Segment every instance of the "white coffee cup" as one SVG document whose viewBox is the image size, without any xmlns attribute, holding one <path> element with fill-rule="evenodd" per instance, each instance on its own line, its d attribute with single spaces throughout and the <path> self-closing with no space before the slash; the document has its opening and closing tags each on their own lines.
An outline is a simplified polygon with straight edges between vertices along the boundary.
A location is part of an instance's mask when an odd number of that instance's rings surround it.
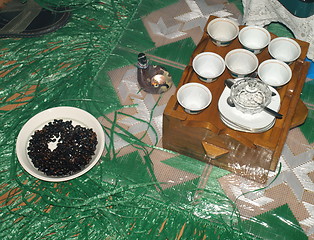
<svg viewBox="0 0 314 240">
<path fill-rule="evenodd" d="M 232 20 L 231 20 L 227 18 L 216 18 L 214 19 L 208 23 L 207 28 L 207 32 L 211 38 L 214 44 L 218 46 L 227 46 L 238 36 L 239 30 L 238 24 Z"/>
<path fill-rule="evenodd" d="M 183 85 L 182 85 L 177 92 L 177 98 L 179 103 L 184 109 L 187 113 L 192 114 L 197 114 L 199 113 L 207 107 L 208 107 L 212 100 L 212 95 L 209 89 L 205 86 L 199 83 L 188 83 Z"/>
<path fill-rule="evenodd" d="M 192 65 L 194 70 L 197 74 L 200 80 L 204 81 L 205 82 L 212 82 L 216 80 L 223 73 L 225 69 L 225 63 L 223 58 L 219 55 L 215 53 L 211 52 L 205 52 L 198 54 L 193 60 Z"/>
<path fill-rule="evenodd" d="M 244 49 L 234 49 L 227 53 L 225 57 L 225 62 L 226 66 L 229 70 L 230 74 L 235 78 L 241 78 L 246 77 L 253 73 L 257 68 L 259 63 L 257 58 L 255 54 L 248 50 Z"/>
<path fill-rule="evenodd" d="M 270 34 L 265 28 L 257 26 L 247 26 L 243 28 L 242 28 L 239 33 L 239 40 L 243 47 L 248 50 L 254 53 L 255 54 L 259 54 L 270 42 L 271 38 Z"/>
<path fill-rule="evenodd" d="M 299 44 L 297 42 L 290 38 L 284 37 L 278 37 L 274 39 L 269 43 L 268 50 L 271 56 L 275 59 L 280 60 L 288 64 L 290 64 L 296 60 L 297 59 L 298 59 L 301 53 L 301 48 Z"/>
<path fill-rule="evenodd" d="M 289 65 L 282 61 L 274 59 L 270 59 L 261 63 L 259 67 L 258 68 L 258 75 L 261 80 L 267 84 L 274 87 L 278 87 L 282 86 L 286 84 L 291 80 L 292 74 L 291 67 L 290 69 Z"/>
</svg>

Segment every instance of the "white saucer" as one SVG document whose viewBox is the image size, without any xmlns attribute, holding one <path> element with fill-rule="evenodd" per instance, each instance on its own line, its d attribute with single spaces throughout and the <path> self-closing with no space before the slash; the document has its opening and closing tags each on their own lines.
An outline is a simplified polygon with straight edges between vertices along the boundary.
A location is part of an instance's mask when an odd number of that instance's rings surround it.
<svg viewBox="0 0 314 240">
<path fill-rule="evenodd" d="M 272 123 L 265 127 L 260 129 L 250 129 L 245 126 L 239 125 L 234 124 L 236 123 L 231 122 L 227 119 L 221 114 L 220 113 L 220 118 L 224 124 L 228 126 L 230 128 L 234 130 L 239 131 L 250 133 L 261 133 L 267 131 L 272 128 L 275 123 L 275 118 Z"/>
<path fill-rule="evenodd" d="M 224 120 L 228 120 L 229 123 L 234 123 L 233 125 L 241 125 L 246 127 L 249 129 L 267 129 L 271 124 L 275 122 L 275 117 L 271 115 L 264 111 L 259 113 L 253 114 L 244 113 L 234 107 L 228 106 L 227 99 L 230 95 L 230 89 L 226 86 L 222 93 L 218 102 L 218 108 L 220 113 L 224 118 Z M 276 111 L 280 110 L 280 97 L 277 91 L 273 87 L 269 86 L 272 92 L 276 93 L 276 95 L 272 96 L 272 100 L 268 107 Z"/>
<path fill-rule="evenodd" d="M 81 109 L 72 107 L 57 107 L 48 109 L 37 114 L 27 121 L 20 131 L 16 143 L 16 153 L 19 161 L 23 168 L 29 173 L 33 176 L 37 178 L 45 181 L 54 182 L 58 182 L 70 180 L 80 176 L 87 172 L 97 163 L 101 156 L 103 152 L 105 143 L 105 139 L 104 132 L 101 125 L 96 118 L 89 113 Z M 71 120 L 74 126 L 79 124 L 83 127 L 90 128 L 96 133 L 98 143 L 96 147 L 95 153 L 92 157 L 91 162 L 82 170 L 72 175 L 63 177 L 53 176 L 48 176 L 44 173 L 35 168 L 31 160 L 28 155 L 27 148 L 31 137 L 35 131 L 44 128 L 42 127 L 55 119 Z"/>
</svg>

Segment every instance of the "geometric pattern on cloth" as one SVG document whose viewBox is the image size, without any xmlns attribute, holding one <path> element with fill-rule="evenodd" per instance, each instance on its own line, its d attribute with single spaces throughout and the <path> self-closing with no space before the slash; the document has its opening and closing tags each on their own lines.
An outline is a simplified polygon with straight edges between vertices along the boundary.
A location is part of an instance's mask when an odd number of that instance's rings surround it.
<svg viewBox="0 0 314 240">
<path fill-rule="evenodd" d="M 198 0 L 194 1 L 186 0 L 181 0 L 174 4 L 162 9 L 162 11 L 156 11 L 143 18 L 144 24 L 153 41 L 154 41 L 157 47 L 181 40 L 188 37 L 191 37 L 195 43 L 198 43 L 202 35 L 204 28 L 209 16 L 212 15 L 219 17 L 228 17 L 238 22 L 242 22 L 242 15 L 234 4 L 219 0 Z"/>
<path fill-rule="evenodd" d="M 286 143 L 289 147 L 289 148 L 294 155 L 298 155 L 305 152 L 311 150 L 309 149 L 314 149 L 314 143 L 312 143 L 310 144 L 300 129 L 301 128 L 295 128 L 291 130 L 290 130 L 287 138 Z"/>
<path fill-rule="evenodd" d="M 131 107 L 122 108 L 119 112 L 123 114 L 117 116 L 116 122 L 119 127 L 121 127 L 145 143 L 152 146 L 162 147 L 162 141 L 161 137 L 162 133 L 162 122 L 163 112 L 168 100 L 174 93 L 176 89 L 175 86 L 171 87 L 168 91 L 161 95 L 153 95 L 140 90 L 140 87 L 137 82 L 137 68 L 133 66 L 128 66 L 121 69 L 117 69 L 110 72 L 109 73 L 112 83 L 117 92 L 121 103 L 125 106 L 134 105 Z M 150 158 L 154 166 L 154 173 L 158 181 L 164 189 L 198 178 L 199 176 L 173 167 L 167 164 L 164 164 L 163 161 L 177 156 L 178 154 L 172 152 L 155 149 L 151 154 Z M 123 156 L 135 151 L 129 142 L 125 141 L 116 134 L 113 139 L 114 151 L 118 153 L 118 157 Z M 101 117 L 98 119 L 100 123 L 109 129 L 113 126 L 105 118 Z M 111 120 L 113 120 L 115 114 L 111 113 L 105 116 Z M 152 127 L 148 128 L 148 123 L 149 121 Z M 143 153 L 139 151 L 139 154 L 144 157 Z M 120 131 L 117 127 L 115 131 L 119 132 Z M 109 138 L 106 142 L 110 142 Z"/>
<path fill-rule="evenodd" d="M 266 189 L 254 192 L 254 190 L 265 187 L 265 186 L 241 177 L 234 174 L 230 174 L 219 179 L 220 184 L 226 193 L 231 199 L 236 200 L 236 203 L 241 213 L 246 216 L 255 216 L 269 211 L 282 205 L 287 204 L 302 227 L 309 237 L 314 238 L 314 232 L 314 174 L 314 148 L 294 156 L 287 143 L 285 144 L 276 172 L 270 172 L 268 182 L 266 185 L 271 184 Z M 279 174 L 278 173 L 280 164 L 281 166 L 281 170 Z"/>
</svg>

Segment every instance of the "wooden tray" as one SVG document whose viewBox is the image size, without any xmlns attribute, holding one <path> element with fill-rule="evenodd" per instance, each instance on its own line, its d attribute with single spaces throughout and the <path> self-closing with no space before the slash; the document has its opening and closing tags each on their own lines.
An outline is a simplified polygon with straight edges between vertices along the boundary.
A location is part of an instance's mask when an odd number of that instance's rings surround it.
<svg viewBox="0 0 314 240">
<path fill-rule="evenodd" d="M 234 40 L 228 47 L 219 47 L 213 44 L 206 32 L 206 24 L 203 36 L 193 53 L 179 83 L 178 88 L 184 84 L 190 82 L 195 82 L 200 83 L 208 87 L 212 91 L 213 99 L 209 107 L 199 114 L 193 115 L 185 113 L 183 109 L 178 103 L 175 94 L 171 97 L 165 109 L 163 117 L 163 147 L 228 170 L 248 178 L 263 183 L 267 181 L 268 170 L 274 171 L 276 167 L 284 145 L 289 129 L 300 125 L 305 121 L 308 111 L 304 103 L 299 99 L 309 66 L 309 62 L 304 61 L 309 47 L 309 43 L 295 39 L 300 45 L 302 50 L 301 55 L 297 61 L 290 65 L 293 74 L 290 82 L 276 91 L 279 92 L 281 100 L 281 107 L 279 112 L 285 116 L 281 119 L 277 119 L 274 127 L 267 131 L 262 133 L 246 133 L 233 130 L 228 127 L 220 120 L 218 108 L 218 100 L 225 86 L 223 81 L 231 76 L 227 69 L 224 72 L 214 83 L 206 83 L 199 80 L 191 65 L 193 59 L 197 54 L 207 51 L 217 53 L 224 58 L 230 50 L 242 47 L 238 39 Z M 265 60 L 271 58 L 266 47 L 263 52 L 257 55 L 260 63 Z M 208 22 L 215 18 L 213 16 L 209 18 Z M 277 36 L 271 34 L 272 39 Z M 240 29 L 244 27 L 240 25 Z"/>
</svg>

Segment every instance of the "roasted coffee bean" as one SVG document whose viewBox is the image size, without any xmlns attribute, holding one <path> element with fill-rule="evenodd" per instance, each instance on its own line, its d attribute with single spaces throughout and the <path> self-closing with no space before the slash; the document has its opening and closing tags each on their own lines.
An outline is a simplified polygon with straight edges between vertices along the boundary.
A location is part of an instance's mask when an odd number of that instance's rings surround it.
<svg viewBox="0 0 314 240">
<path fill-rule="evenodd" d="M 29 140 L 28 154 L 35 167 L 49 176 L 66 176 L 71 175 L 83 169 L 91 161 L 92 157 L 95 153 L 96 147 L 98 142 L 96 133 L 91 129 L 86 128 L 79 125 L 73 126 L 71 121 L 64 121 L 61 119 L 55 119 L 54 121 L 47 124 L 40 130 L 36 130 Z M 50 149 L 49 147 L 49 143 L 56 144 L 56 149 Z"/>
</svg>

